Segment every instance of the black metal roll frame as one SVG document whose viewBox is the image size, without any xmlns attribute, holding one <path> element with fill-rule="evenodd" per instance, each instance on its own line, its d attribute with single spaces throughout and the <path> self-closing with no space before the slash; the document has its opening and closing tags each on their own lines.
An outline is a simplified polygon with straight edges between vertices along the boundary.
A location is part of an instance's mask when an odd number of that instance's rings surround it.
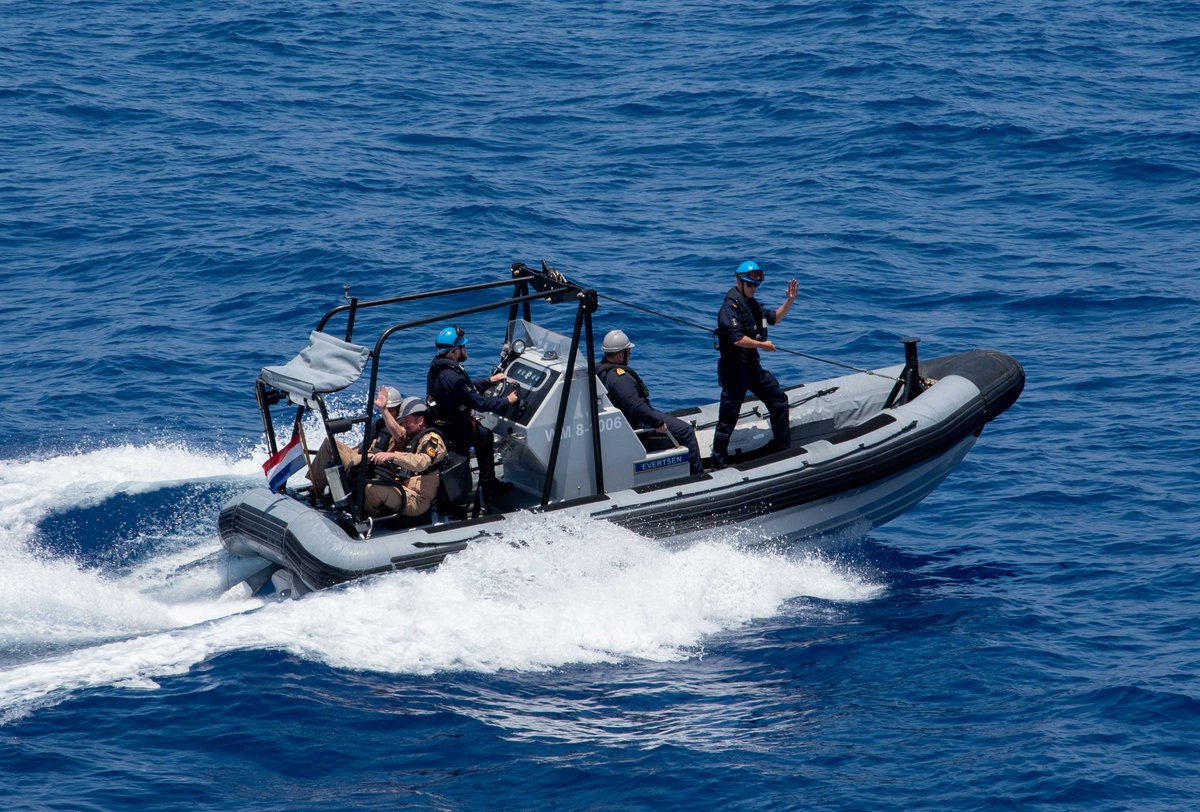
<svg viewBox="0 0 1200 812">
<path fill-rule="evenodd" d="M 509 298 L 394 324 L 380 334 L 370 354 L 371 369 L 364 413 L 358 417 L 330 420 L 323 397 L 314 395 L 328 438 L 332 438 L 357 423 L 365 423 L 361 451 L 364 461 L 373 439 L 372 409 L 378 382 L 378 371 L 384 345 L 394 334 L 406 330 L 505 307 L 509 308 L 509 326 L 520 312 L 525 321 L 532 321 L 530 304 L 537 299 L 553 304 L 576 301 L 577 309 L 556 424 L 541 497 L 541 506 L 548 505 L 559 454 L 573 375 L 581 338 L 585 340 L 588 371 L 587 380 L 590 408 L 594 468 L 597 494 L 605 493 L 598 413 L 592 316 L 599 306 L 597 292 L 570 281 L 543 262 L 540 271 L 519 262 L 512 263 L 512 278 L 366 301 L 353 298 L 327 312 L 318 323 L 316 330 L 323 333 L 331 319 L 341 313 L 348 313 L 344 341 L 352 342 L 356 314 L 361 310 L 511 286 L 513 294 Z M 278 452 L 270 406 L 286 398 L 285 394 L 271 389 L 258 379 L 256 393 L 268 446 L 272 455 Z M 367 478 L 358 476 L 348 510 L 354 523 L 362 522 Z M 300 404 L 295 417 L 294 431 L 299 429 L 306 407 Z"/>
</svg>

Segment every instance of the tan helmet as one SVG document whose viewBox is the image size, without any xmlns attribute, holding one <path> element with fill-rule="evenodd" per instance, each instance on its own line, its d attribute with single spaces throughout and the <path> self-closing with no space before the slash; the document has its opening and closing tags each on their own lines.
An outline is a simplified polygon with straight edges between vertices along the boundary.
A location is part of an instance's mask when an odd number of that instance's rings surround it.
<svg viewBox="0 0 1200 812">
<path fill-rule="evenodd" d="M 402 418 L 418 414 L 423 414 L 429 412 L 430 408 L 424 399 L 414 396 L 404 398 L 400 405 L 399 417 Z"/>
<path fill-rule="evenodd" d="M 609 332 L 605 335 L 602 344 L 602 352 L 605 354 L 614 354 L 621 351 L 634 348 L 636 345 L 630 341 L 624 331 L 617 329 Z"/>
<path fill-rule="evenodd" d="M 393 387 L 386 387 L 387 393 L 386 408 L 394 408 L 401 405 L 404 398 L 398 389 Z"/>
</svg>

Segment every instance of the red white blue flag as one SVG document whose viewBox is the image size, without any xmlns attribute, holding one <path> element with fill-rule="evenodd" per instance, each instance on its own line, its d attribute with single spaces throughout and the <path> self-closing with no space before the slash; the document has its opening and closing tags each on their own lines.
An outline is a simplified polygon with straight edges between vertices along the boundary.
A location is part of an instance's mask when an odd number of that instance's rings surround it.
<svg viewBox="0 0 1200 812">
<path fill-rule="evenodd" d="M 264 472 L 267 478 L 269 487 L 273 492 L 284 486 L 290 476 L 305 466 L 305 457 L 298 431 L 288 443 L 266 461 L 263 466 Z"/>
</svg>

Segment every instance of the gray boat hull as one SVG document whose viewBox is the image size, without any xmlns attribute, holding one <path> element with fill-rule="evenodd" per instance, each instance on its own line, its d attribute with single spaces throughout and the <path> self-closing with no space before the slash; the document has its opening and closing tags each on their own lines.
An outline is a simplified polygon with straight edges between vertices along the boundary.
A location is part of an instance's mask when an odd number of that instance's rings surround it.
<svg viewBox="0 0 1200 812">
<path fill-rule="evenodd" d="M 769 433 L 762 404 L 748 402 L 730 447 L 739 464 L 692 477 L 662 480 L 613 492 L 537 505 L 534 494 L 518 489 L 512 498 L 510 511 L 466 521 L 395 530 L 376 528 L 366 539 L 349 532 L 331 511 L 311 507 L 298 493 L 257 488 L 231 499 L 221 510 L 218 529 L 224 546 L 255 574 L 244 580 L 254 590 L 273 574 L 287 573 L 282 580 L 295 595 L 374 573 L 435 566 L 447 556 L 496 534 L 517 514 L 540 514 L 560 511 L 620 525 L 648 537 L 684 542 L 727 531 L 764 539 L 866 531 L 900 516 L 935 489 L 970 451 L 983 427 L 1015 402 L 1024 386 L 1024 371 L 1017 361 L 996 351 L 978 350 L 921 363 L 921 371 L 934 385 L 903 406 L 883 408 L 900 368 L 888 368 L 790 388 L 793 449 L 761 455 Z M 716 403 L 683 413 L 695 423 L 703 455 L 711 449 Z"/>
</svg>

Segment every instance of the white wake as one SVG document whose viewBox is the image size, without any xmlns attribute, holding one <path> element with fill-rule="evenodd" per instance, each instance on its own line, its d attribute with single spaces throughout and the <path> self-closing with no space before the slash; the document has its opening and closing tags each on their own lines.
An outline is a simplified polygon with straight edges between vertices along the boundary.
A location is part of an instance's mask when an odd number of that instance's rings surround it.
<svg viewBox="0 0 1200 812">
<path fill-rule="evenodd" d="M 178 447 L 122 447 L 32 463 L 7 465 L 0 482 L 0 641 L 35 654 L 0 670 L 0 720 L 12 719 L 90 688 L 112 685 L 153 689 L 156 678 L 185 673 L 195 665 L 227 651 L 277 649 L 334 667 L 402 674 L 425 674 L 442 671 L 543 670 L 572 664 L 617 662 L 632 658 L 667 662 L 699 655 L 708 636 L 778 614 L 788 601 L 801 596 L 848 603 L 877 597 L 882 587 L 819 556 L 771 551 L 718 535 L 683 549 L 672 549 L 605 522 L 549 516 L 517 516 L 497 537 L 454 556 L 433 572 L 403 572 L 374 577 L 292 601 L 263 603 L 218 596 L 219 573 L 194 570 L 193 563 L 219 551 L 214 516 L 199 516 L 165 541 L 163 552 L 119 575 L 82 567 L 70 558 L 52 556 L 30 545 L 39 518 L 54 510 L 100 503 L 113 494 L 208 478 L 245 479 L 248 487 L 261 475 L 256 461 L 209 456 Z M 86 488 L 75 487 L 63 474 L 87 469 Z"/>
</svg>

